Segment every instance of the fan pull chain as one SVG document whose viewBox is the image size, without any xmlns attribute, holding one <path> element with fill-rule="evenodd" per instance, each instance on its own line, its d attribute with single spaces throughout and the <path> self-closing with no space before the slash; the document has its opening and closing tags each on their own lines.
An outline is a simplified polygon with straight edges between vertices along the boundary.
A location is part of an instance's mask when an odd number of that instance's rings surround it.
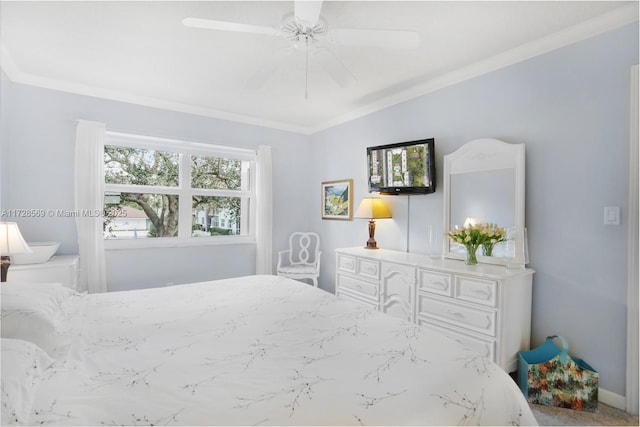
<svg viewBox="0 0 640 427">
<path fill-rule="evenodd" d="M 305 71 L 305 100 L 308 100 L 308 79 L 309 59 L 309 37 L 307 36 L 305 37 L 306 49 L 306 55 L 305 60 L 306 58 Z"/>
</svg>

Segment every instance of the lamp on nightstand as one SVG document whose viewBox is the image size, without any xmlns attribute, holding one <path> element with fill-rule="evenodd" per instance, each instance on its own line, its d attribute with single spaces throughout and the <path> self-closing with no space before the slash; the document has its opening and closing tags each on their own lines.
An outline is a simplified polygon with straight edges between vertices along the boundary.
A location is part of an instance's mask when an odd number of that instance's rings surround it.
<svg viewBox="0 0 640 427">
<path fill-rule="evenodd" d="M 1 221 L 0 226 L 0 282 L 6 282 L 7 274 L 11 261 L 10 256 L 16 254 L 31 253 L 32 251 L 25 241 L 20 232 L 16 222 Z"/>
<path fill-rule="evenodd" d="M 354 215 L 355 218 L 360 218 L 369 219 L 368 227 L 369 229 L 369 238 L 366 244 L 366 249 L 378 249 L 377 244 L 374 237 L 375 233 L 375 219 L 392 218 L 390 210 L 379 197 L 367 197 L 363 199 Z"/>
</svg>

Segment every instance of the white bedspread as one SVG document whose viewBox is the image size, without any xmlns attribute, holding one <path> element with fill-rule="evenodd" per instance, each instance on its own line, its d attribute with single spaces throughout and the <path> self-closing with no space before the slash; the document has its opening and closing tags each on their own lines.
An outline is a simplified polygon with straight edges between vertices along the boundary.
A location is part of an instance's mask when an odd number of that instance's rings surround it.
<svg viewBox="0 0 640 427">
<path fill-rule="evenodd" d="M 48 371 L 36 398 L 30 422 L 34 424 L 84 425 L 382 425 L 514 425 L 535 424 L 535 419 L 515 383 L 497 366 L 438 333 L 341 300 L 330 293 L 277 276 L 254 276 L 242 278 L 146 290 L 79 296 L 67 314 L 69 328 L 75 335 L 69 356 Z"/>
</svg>

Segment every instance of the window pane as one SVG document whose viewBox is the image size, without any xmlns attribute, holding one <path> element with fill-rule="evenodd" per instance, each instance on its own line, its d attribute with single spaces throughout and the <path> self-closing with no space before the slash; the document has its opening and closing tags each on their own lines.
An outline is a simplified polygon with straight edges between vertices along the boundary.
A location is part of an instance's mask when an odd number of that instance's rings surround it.
<svg viewBox="0 0 640 427">
<path fill-rule="evenodd" d="M 113 146 L 105 145 L 104 155 L 105 183 L 164 186 L 178 186 L 179 180 L 179 154 L 149 149 L 143 149 Z"/>
<path fill-rule="evenodd" d="M 123 239 L 165 237 L 176 237 L 178 233 L 178 195 L 127 193 L 105 193 L 105 202 L 104 237 L 108 239 Z"/>
<path fill-rule="evenodd" d="M 223 235 L 234 235 L 247 234 L 242 225 L 242 211 L 248 210 L 243 204 L 240 197 L 217 197 L 193 196 L 193 213 L 192 236 L 197 237 Z"/>
<path fill-rule="evenodd" d="M 202 156 L 191 156 L 192 188 L 201 189 L 221 189 L 238 190 L 242 189 L 242 171 L 243 161 L 225 158 Z"/>
</svg>

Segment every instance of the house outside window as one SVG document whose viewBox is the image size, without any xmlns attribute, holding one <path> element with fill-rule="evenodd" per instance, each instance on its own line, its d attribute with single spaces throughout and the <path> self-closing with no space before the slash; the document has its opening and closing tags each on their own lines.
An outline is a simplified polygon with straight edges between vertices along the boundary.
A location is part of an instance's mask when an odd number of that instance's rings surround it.
<svg viewBox="0 0 640 427">
<path fill-rule="evenodd" d="M 105 214 L 104 227 L 105 248 L 204 244 L 253 242 L 255 238 L 255 181 L 256 153 L 252 150 L 190 142 L 148 137 L 112 132 L 107 132 L 105 137 L 104 160 L 104 202 Z"/>
</svg>

